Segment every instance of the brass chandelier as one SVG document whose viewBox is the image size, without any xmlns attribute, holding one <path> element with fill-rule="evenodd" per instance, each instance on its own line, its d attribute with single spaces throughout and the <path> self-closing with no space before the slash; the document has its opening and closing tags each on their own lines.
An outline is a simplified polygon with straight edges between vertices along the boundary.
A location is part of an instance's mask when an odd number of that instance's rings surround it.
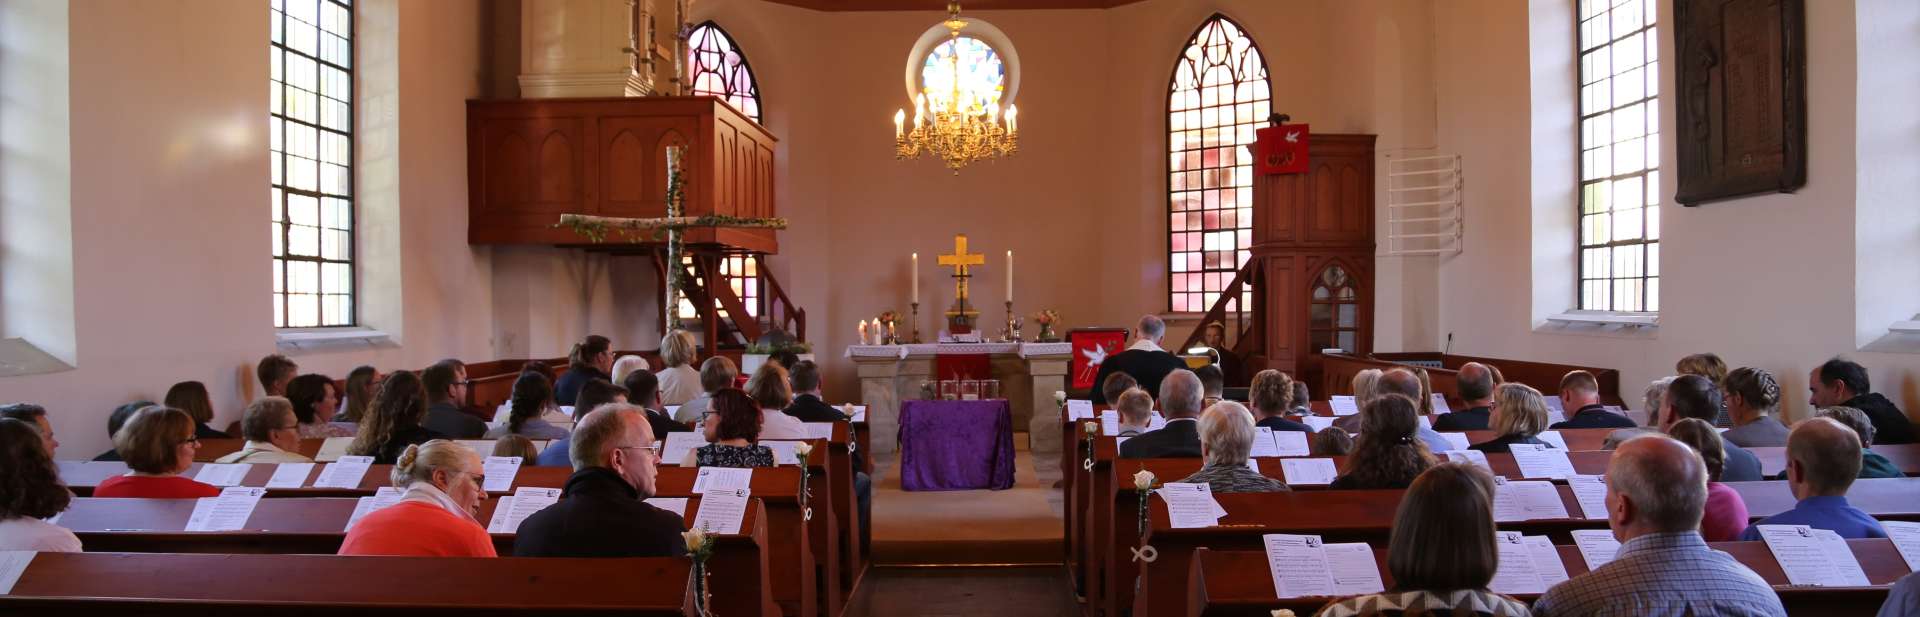
<svg viewBox="0 0 1920 617">
<path fill-rule="evenodd" d="M 896 112 L 896 159 L 918 159 L 923 155 L 938 156 L 956 176 L 963 167 L 976 161 L 1013 155 L 1018 149 L 1017 107 L 1007 104 L 1003 118 L 998 102 L 988 99 L 987 93 L 962 88 L 958 39 L 967 22 L 961 19 L 959 2 L 950 2 L 948 19 L 944 23 L 950 31 L 947 45 L 953 45 L 955 53 L 950 54 L 952 81 L 951 93 L 946 97 L 936 96 L 930 101 L 925 93 L 916 96 L 912 130 L 906 128 L 904 108 Z"/>
</svg>

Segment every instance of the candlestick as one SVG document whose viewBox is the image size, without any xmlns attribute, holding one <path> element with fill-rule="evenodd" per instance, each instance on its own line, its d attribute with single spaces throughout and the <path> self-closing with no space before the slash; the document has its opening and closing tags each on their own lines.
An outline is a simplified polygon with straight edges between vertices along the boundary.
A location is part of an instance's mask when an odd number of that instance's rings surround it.
<svg viewBox="0 0 1920 617">
<path fill-rule="evenodd" d="M 1019 326 L 1015 317 L 1012 300 L 1005 301 L 1007 314 L 1006 321 L 1006 340 L 1009 342 L 1018 342 L 1020 338 Z"/>
<path fill-rule="evenodd" d="M 911 302 L 917 305 L 919 296 L 918 279 L 918 263 L 917 252 L 911 254 L 911 267 L 910 267 L 912 286 Z"/>
<path fill-rule="evenodd" d="M 1006 295 L 1007 301 L 1011 304 L 1013 297 L 1013 251 L 1007 250 L 1007 256 L 1006 279 Z"/>
<path fill-rule="evenodd" d="M 921 343 L 918 327 L 918 321 L 917 316 L 919 303 L 916 298 L 910 303 L 912 316 L 910 321 L 911 336 L 910 343 L 917 344 Z"/>
</svg>

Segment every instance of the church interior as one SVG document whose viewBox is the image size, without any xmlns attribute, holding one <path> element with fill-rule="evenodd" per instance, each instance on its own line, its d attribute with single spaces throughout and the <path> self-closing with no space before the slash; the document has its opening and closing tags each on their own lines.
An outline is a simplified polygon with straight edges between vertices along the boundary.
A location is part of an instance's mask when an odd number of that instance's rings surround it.
<svg viewBox="0 0 1920 617">
<path fill-rule="evenodd" d="M 1738 574 L 1747 598 L 1718 614 L 1920 615 L 1920 208 L 1920 1 L 1877 0 L 0 0 L 0 460 L 0 614 L 471 614 L 1188 616 L 1412 614 L 1410 595 L 1461 614 L 1661 614 L 1681 589 L 1594 595 L 1650 551 L 1643 526 L 1686 486 L 1707 488 L 1685 536 Z M 1413 546 L 1418 524 L 1486 539 L 1488 580 L 1441 588 L 1415 584 L 1420 559 L 1472 570 L 1462 539 Z M 412 505 L 450 521 L 480 555 L 367 549 L 430 541 L 400 517 Z M 629 512 L 594 535 L 553 521 L 588 509 L 596 481 Z M 152 455 L 139 428 L 189 415 L 192 436 Z M 1837 498 L 1862 535 L 1794 515 Z M 1475 523 L 1427 503 L 1481 494 Z M 1710 527 L 1728 499 L 1742 507 L 1728 536 Z M 622 536 L 645 517 L 661 513 L 671 529 Z M 111 486 L 176 479 L 166 496 Z M 32 468 L 68 495 L 36 498 Z M 10 417 L 42 437 L 20 444 Z"/>
</svg>

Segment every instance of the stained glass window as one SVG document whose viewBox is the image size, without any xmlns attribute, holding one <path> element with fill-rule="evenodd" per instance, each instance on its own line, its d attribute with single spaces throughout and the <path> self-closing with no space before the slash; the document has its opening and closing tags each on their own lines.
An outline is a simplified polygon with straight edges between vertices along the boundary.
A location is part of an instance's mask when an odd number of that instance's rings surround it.
<svg viewBox="0 0 1920 617">
<path fill-rule="evenodd" d="M 755 77 L 748 61 L 730 36 L 714 22 L 709 21 L 693 29 L 688 39 L 689 47 L 688 75 L 691 79 L 694 94 L 720 97 L 756 122 L 763 122 L 760 97 Z"/>
<path fill-rule="evenodd" d="M 1578 67 L 1580 174 L 1579 197 L 1579 309 L 1606 311 L 1657 311 L 1659 306 L 1660 137 L 1659 132 L 1656 7 L 1653 0 L 1579 0 L 1578 18 L 1579 48 Z"/>
<path fill-rule="evenodd" d="M 999 108 L 1006 89 L 1006 68 L 998 53 L 987 43 L 976 37 L 961 36 L 942 43 L 928 53 L 920 72 L 922 91 L 928 99 L 929 109 L 944 107 L 959 93 L 962 104 L 983 110 L 988 107 Z"/>
<path fill-rule="evenodd" d="M 276 327 L 350 326 L 355 324 L 354 220 L 353 187 L 353 12 L 350 0 L 270 0 L 270 98 L 269 119 L 274 323 Z"/>
<path fill-rule="evenodd" d="M 1252 39 L 1233 20 L 1216 15 L 1199 29 L 1180 56 L 1171 79 L 1169 103 L 1169 179 L 1170 207 L 1169 248 L 1170 310 L 1177 312 L 1197 312 L 1209 310 L 1249 256 L 1252 215 L 1252 148 L 1255 132 L 1269 117 L 1270 89 L 1265 60 Z M 1252 300 L 1250 291 L 1237 300 L 1244 307 Z"/>
</svg>

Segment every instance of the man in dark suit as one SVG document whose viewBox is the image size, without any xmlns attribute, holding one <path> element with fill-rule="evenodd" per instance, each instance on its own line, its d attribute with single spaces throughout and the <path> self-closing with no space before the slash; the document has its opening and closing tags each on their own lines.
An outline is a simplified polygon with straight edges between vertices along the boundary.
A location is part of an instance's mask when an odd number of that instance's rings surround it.
<svg viewBox="0 0 1920 617">
<path fill-rule="evenodd" d="M 795 394 L 793 401 L 784 411 L 787 415 L 796 417 L 804 422 L 813 423 L 847 421 L 850 417 L 823 401 L 821 394 L 821 381 L 818 365 L 809 360 L 799 360 L 788 372 L 792 390 Z"/>
<path fill-rule="evenodd" d="M 1575 413 L 1565 421 L 1552 424 L 1549 429 L 1629 428 L 1635 426 L 1632 420 L 1624 415 L 1606 409 L 1601 403 L 1597 379 L 1589 372 L 1582 370 L 1573 370 L 1563 376 L 1558 395 L 1562 403 L 1562 409 L 1576 409 Z"/>
<path fill-rule="evenodd" d="M 654 494 L 658 458 L 644 408 L 616 404 L 587 414 L 571 437 L 570 456 L 575 472 L 570 476 L 557 503 L 524 519 L 514 543 L 514 555 L 525 557 L 677 557 L 685 554 L 683 517 L 644 502 Z"/>
<path fill-rule="evenodd" d="M 622 385 L 626 391 L 628 402 L 642 408 L 646 413 L 646 418 L 653 435 L 664 439 L 667 434 L 675 432 L 691 432 L 692 428 L 674 421 L 661 405 L 659 397 L 660 390 L 658 377 L 655 373 L 643 369 L 630 372 Z"/>
<path fill-rule="evenodd" d="M 1914 443 L 1920 439 L 1911 420 L 1886 397 L 1871 391 L 1870 381 L 1866 369 L 1860 364 L 1839 358 L 1833 358 L 1811 372 L 1809 385 L 1811 404 L 1816 408 L 1840 406 L 1861 409 L 1868 417 L 1876 431 L 1875 443 L 1884 444 Z"/>
<path fill-rule="evenodd" d="M 428 406 L 422 427 L 454 439 L 481 439 L 487 430 L 486 422 L 462 410 L 461 404 L 466 398 L 468 383 L 464 364 L 457 360 L 450 359 L 437 362 L 423 371 L 421 377 L 427 394 Z"/>
<path fill-rule="evenodd" d="M 1149 392 L 1160 392 L 1161 380 L 1174 371 L 1186 369 L 1186 363 L 1180 358 L 1162 349 L 1160 343 L 1165 333 L 1165 323 L 1158 317 L 1151 314 L 1142 317 L 1133 333 L 1135 340 L 1125 351 L 1106 357 L 1101 364 L 1094 383 L 1104 384 L 1108 375 L 1117 372 L 1124 372 L 1135 379 L 1139 387 Z M 1110 404 L 1103 392 L 1096 390 L 1092 395 L 1094 404 Z"/>
<path fill-rule="evenodd" d="M 1712 381 L 1698 375 L 1684 375 L 1674 379 L 1667 389 L 1660 415 L 1662 424 L 1661 431 L 1665 432 L 1681 419 L 1696 418 L 1711 423 L 1722 411 L 1722 395 L 1719 389 Z M 1760 463 L 1756 456 L 1747 450 L 1727 441 L 1722 437 L 1725 454 L 1721 482 L 1763 481 Z"/>
<path fill-rule="evenodd" d="M 1191 371 L 1180 369 L 1167 374 L 1160 384 L 1160 404 L 1166 423 L 1162 429 L 1141 434 L 1121 444 L 1119 452 L 1120 458 L 1175 458 L 1180 457 L 1197 458 L 1201 456 L 1197 420 L 1202 410 L 1203 392 L 1200 380 Z"/>
<path fill-rule="evenodd" d="M 1458 432 L 1472 430 L 1487 430 L 1489 426 L 1491 402 L 1494 384 L 1491 373 L 1485 365 L 1471 361 L 1460 368 L 1457 375 L 1457 394 L 1466 408 L 1437 416 L 1433 421 L 1433 430 L 1445 432 Z"/>
</svg>

